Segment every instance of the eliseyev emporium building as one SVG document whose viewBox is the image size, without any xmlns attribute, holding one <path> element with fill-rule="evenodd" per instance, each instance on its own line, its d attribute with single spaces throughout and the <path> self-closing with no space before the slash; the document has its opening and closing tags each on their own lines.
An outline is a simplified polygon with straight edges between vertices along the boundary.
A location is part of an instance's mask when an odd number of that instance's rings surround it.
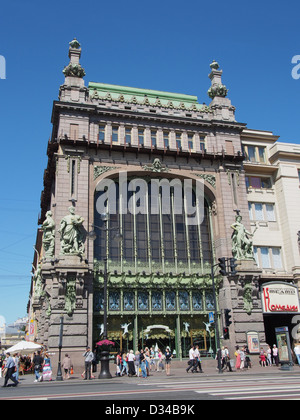
<svg viewBox="0 0 300 420">
<path fill-rule="evenodd" d="M 64 314 L 63 348 L 81 360 L 86 345 L 93 347 L 103 335 L 105 259 L 108 271 L 107 298 L 107 337 L 116 343 L 115 349 L 139 349 L 146 346 L 164 348 L 169 345 L 178 358 L 187 357 L 190 344 L 197 341 L 204 356 L 216 347 L 214 324 L 210 323 L 214 309 L 211 266 L 218 263 L 218 258 L 235 256 L 238 260 L 237 275 L 220 277 L 218 267 L 214 267 L 221 338 L 225 325 L 225 310 L 229 309 L 232 323 L 229 327 L 229 338 L 220 340 L 231 349 L 247 343 L 247 332 L 254 346 L 274 339 L 273 326 L 281 324 L 279 310 L 276 314 L 262 313 L 261 284 L 271 281 L 298 282 L 300 268 L 297 232 L 300 227 L 299 213 L 293 212 L 292 225 L 280 215 L 288 205 L 283 196 L 278 206 L 283 183 L 292 181 L 289 199 L 299 208 L 299 187 L 300 153 L 294 150 L 289 169 L 282 161 L 286 156 L 283 143 L 278 145 L 272 133 L 250 130 L 235 120 L 235 108 L 227 97 L 227 90 L 221 81 L 222 72 L 215 61 L 211 64 L 209 97 L 210 105 L 199 104 L 196 96 L 90 82 L 86 88 L 83 78 L 86 74 L 79 62 L 81 54 L 80 44 L 75 38 L 70 44 L 69 53 L 70 63 L 63 71 L 66 80 L 59 90 L 59 100 L 54 101 L 52 117 L 53 131 L 47 148 L 48 164 L 44 174 L 44 186 L 34 262 L 36 268 L 31 285 L 29 339 L 44 343 L 51 351 L 58 349 L 60 316 Z M 176 188 L 188 180 L 192 185 L 191 202 L 196 223 L 190 223 L 191 211 L 181 202 L 182 190 Z M 107 223 L 100 216 L 106 203 L 110 203 Z M 204 185 L 203 195 L 195 194 L 197 184 Z M 283 320 L 290 326 L 293 313 L 288 313 Z M 164 200 L 163 191 L 169 193 L 167 204 Z M 266 252 L 270 260 L 267 264 Z"/>
</svg>

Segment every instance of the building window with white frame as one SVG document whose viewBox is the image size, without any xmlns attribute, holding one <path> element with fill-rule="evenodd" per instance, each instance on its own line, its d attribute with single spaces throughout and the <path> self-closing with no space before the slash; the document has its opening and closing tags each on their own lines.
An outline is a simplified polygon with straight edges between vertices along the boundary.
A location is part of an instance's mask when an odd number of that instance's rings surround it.
<svg viewBox="0 0 300 420">
<path fill-rule="evenodd" d="M 248 202 L 249 214 L 250 220 L 261 221 L 275 222 L 276 221 L 275 210 L 275 205 L 272 203 L 264 203 L 252 202 Z"/>
<path fill-rule="evenodd" d="M 176 148 L 179 149 L 181 148 L 181 133 L 176 133 Z"/>
<path fill-rule="evenodd" d="M 192 134 L 188 134 L 188 147 L 189 151 L 192 151 L 194 148 L 194 135 Z"/>
<path fill-rule="evenodd" d="M 131 128 L 127 127 L 125 129 L 125 143 L 127 144 L 131 144 L 132 140 L 132 132 Z"/>
<path fill-rule="evenodd" d="M 100 124 L 99 126 L 99 130 L 98 137 L 99 141 L 105 142 L 103 141 L 105 141 L 105 126 L 104 124 Z"/>
<path fill-rule="evenodd" d="M 206 149 L 206 137 L 205 135 L 201 135 L 199 136 L 200 140 L 200 149 L 201 151 L 205 151 Z"/>
<path fill-rule="evenodd" d="M 250 176 L 245 176 L 246 186 L 249 190 L 249 188 L 256 189 L 270 189 L 272 188 L 272 184 L 271 179 L 270 177 Z"/>
<path fill-rule="evenodd" d="M 265 151 L 266 147 L 262 146 L 248 145 L 243 145 L 242 147 L 247 161 L 255 163 L 265 163 L 266 161 L 266 156 Z"/>
<path fill-rule="evenodd" d="M 151 130 L 151 145 L 152 147 L 156 147 L 157 143 L 157 131 L 155 130 Z"/>
<path fill-rule="evenodd" d="M 119 127 L 117 126 L 113 126 L 112 129 L 112 142 L 118 142 L 119 140 Z"/>
<path fill-rule="evenodd" d="M 138 132 L 138 142 L 139 146 L 144 145 L 144 129 L 139 129 Z"/>
<path fill-rule="evenodd" d="M 261 246 L 263 247 L 254 246 L 253 251 L 254 249 L 254 255 L 257 265 L 263 269 L 269 269 L 282 270 L 283 268 L 282 260 L 281 255 L 281 248 L 279 247 L 273 247 Z"/>
</svg>

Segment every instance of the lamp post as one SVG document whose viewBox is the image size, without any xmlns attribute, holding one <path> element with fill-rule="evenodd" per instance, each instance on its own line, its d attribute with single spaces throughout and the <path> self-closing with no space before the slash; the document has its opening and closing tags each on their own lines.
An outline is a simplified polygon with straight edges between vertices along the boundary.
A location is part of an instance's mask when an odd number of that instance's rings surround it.
<svg viewBox="0 0 300 420">
<path fill-rule="evenodd" d="M 214 274 L 214 268 L 219 265 L 217 264 L 211 266 L 211 270 L 212 284 L 213 290 L 214 308 L 215 328 L 216 334 L 217 354 L 218 368 L 218 372 L 219 374 L 223 373 L 222 369 L 221 360 L 221 355 L 220 336 L 219 329 L 218 316 L 217 305 L 216 292 Z"/>
<path fill-rule="evenodd" d="M 61 367 L 61 352 L 62 348 L 63 330 L 63 322 L 64 320 L 63 315 L 61 315 L 60 320 L 60 327 L 59 342 L 59 346 L 58 344 L 59 350 L 59 356 L 58 369 L 56 379 L 56 381 L 63 381 L 63 379 Z"/>
<path fill-rule="evenodd" d="M 104 262 L 104 282 L 103 286 L 104 298 L 103 303 L 104 307 L 103 314 L 103 322 L 104 326 L 103 331 L 103 340 L 107 340 L 107 297 L 108 275 L 108 260 L 107 255 L 103 258 Z M 99 379 L 108 379 L 112 378 L 109 368 L 109 350 L 102 350 L 100 354 L 101 370 L 99 375 Z M 93 225 L 93 227 L 98 229 L 104 232 L 106 239 L 108 231 L 118 230 L 120 228 L 108 228 L 108 214 L 101 214 L 101 218 L 104 223 L 104 228 L 98 227 L 100 226 Z M 89 237 L 94 240 L 95 240 L 97 236 L 95 232 L 90 232 Z M 121 241 L 122 237 L 118 232 L 114 239 Z"/>
</svg>

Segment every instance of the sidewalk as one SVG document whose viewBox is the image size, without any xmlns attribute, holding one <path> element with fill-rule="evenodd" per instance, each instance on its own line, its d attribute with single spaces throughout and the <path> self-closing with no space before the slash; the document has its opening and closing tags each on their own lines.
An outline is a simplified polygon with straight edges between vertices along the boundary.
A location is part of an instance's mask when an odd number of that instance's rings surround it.
<svg viewBox="0 0 300 420">
<path fill-rule="evenodd" d="M 285 375 L 300 375 L 300 369 L 298 365 L 293 366 L 292 371 L 285 371 L 276 366 L 266 367 L 261 367 L 257 360 L 252 360 L 252 368 L 238 371 L 233 367 L 233 372 L 226 371 L 220 374 L 217 369 L 217 361 L 213 359 L 202 359 L 202 365 L 203 373 L 187 373 L 186 369 L 188 366 L 187 361 L 182 361 L 172 360 L 171 367 L 171 375 L 167 376 L 165 371 L 163 372 L 150 372 L 148 379 L 150 382 L 154 382 L 164 380 L 185 379 L 190 380 L 216 377 L 229 378 L 231 379 L 249 375 L 263 375 L 267 376 L 272 375 L 276 376 Z M 39 383 L 35 383 L 35 375 L 33 374 L 23 375 L 19 376 L 20 386 L 29 385 L 34 385 L 38 386 L 52 383 L 57 385 L 63 382 L 61 381 L 56 381 L 57 371 L 57 367 L 53 367 L 53 380 L 50 382 L 47 381 Z M 102 383 L 108 381 L 120 381 L 129 383 L 140 378 L 124 376 L 120 378 L 115 376 L 116 366 L 115 364 L 111 363 L 109 368 L 113 379 L 101 380 L 98 379 L 100 369 L 100 365 L 98 365 L 98 371 L 94 373 L 95 379 L 90 380 L 93 382 Z M 83 385 L 90 381 L 84 381 L 81 376 L 82 371 L 79 373 L 75 372 L 68 381 L 63 381 L 65 383 L 70 383 L 81 382 Z M 0 378 L 0 388 L 4 382 L 4 378 Z"/>
</svg>

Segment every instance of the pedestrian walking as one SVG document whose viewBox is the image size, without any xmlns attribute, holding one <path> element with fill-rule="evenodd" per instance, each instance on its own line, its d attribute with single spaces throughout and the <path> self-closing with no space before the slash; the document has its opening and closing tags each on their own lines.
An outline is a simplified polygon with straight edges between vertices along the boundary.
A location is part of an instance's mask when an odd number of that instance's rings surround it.
<svg viewBox="0 0 300 420">
<path fill-rule="evenodd" d="M 127 356 L 128 362 L 128 375 L 131 376 L 135 376 L 136 374 L 134 363 L 135 359 L 135 356 L 133 350 L 130 350 Z"/>
<path fill-rule="evenodd" d="M 122 365 L 122 361 L 121 354 L 123 354 L 119 351 L 116 356 L 116 361 L 115 359 L 116 365 L 116 376 L 121 376 Z"/>
<path fill-rule="evenodd" d="M 190 350 L 189 351 L 189 355 L 188 368 L 186 368 L 186 372 L 188 373 L 190 369 L 194 368 L 195 362 L 194 352 L 195 350 L 195 346 L 191 346 Z"/>
<path fill-rule="evenodd" d="M 225 370 L 228 369 L 231 373 L 232 371 L 232 369 L 230 360 L 230 356 L 229 351 L 227 346 L 225 346 Z"/>
<path fill-rule="evenodd" d="M 147 378 L 146 361 L 146 357 L 144 352 L 143 349 L 141 349 L 140 354 L 140 360 L 142 375 L 143 378 Z"/>
<path fill-rule="evenodd" d="M 16 380 L 19 381 L 19 377 L 20 363 L 20 358 L 19 353 L 17 353 L 14 355 L 15 367 L 15 371 L 13 375 Z"/>
<path fill-rule="evenodd" d="M 157 367 L 157 371 L 158 373 L 160 368 L 161 368 L 163 373 L 164 369 L 164 356 L 161 350 L 159 348 L 158 353 L 158 358 Z"/>
<path fill-rule="evenodd" d="M 268 366 L 272 366 L 272 350 L 270 346 L 271 345 L 268 345 L 267 352 L 267 364 Z"/>
<path fill-rule="evenodd" d="M 279 365 L 279 362 L 278 349 L 274 343 L 273 347 L 272 352 L 274 360 L 274 362 L 278 368 Z"/>
<path fill-rule="evenodd" d="M 241 364 L 241 358 L 240 353 L 239 346 L 236 346 L 236 350 L 235 354 L 236 358 L 236 369 L 239 370 L 240 370 Z"/>
<path fill-rule="evenodd" d="M 45 381 L 52 381 L 52 370 L 51 361 L 49 356 L 46 352 L 43 365 L 42 380 Z"/>
<path fill-rule="evenodd" d="M 263 348 L 262 346 L 259 358 L 260 359 L 260 363 L 261 367 L 266 367 L 266 356 Z"/>
<path fill-rule="evenodd" d="M 67 380 L 70 378 L 70 372 L 72 367 L 73 369 L 73 365 L 71 359 L 68 354 L 65 354 L 65 356 L 63 360 L 62 367 L 64 371 L 64 379 Z"/>
<path fill-rule="evenodd" d="M 38 382 L 41 380 L 41 376 L 40 374 L 43 370 L 43 366 L 44 360 L 42 356 L 40 351 L 38 351 L 37 354 L 34 355 L 33 362 L 34 366 L 35 380 L 34 382 Z"/>
<path fill-rule="evenodd" d="M 86 350 L 87 351 L 83 354 L 85 366 L 85 373 L 84 371 L 85 376 L 84 380 L 91 380 L 91 372 L 92 362 L 94 358 L 94 355 L 89 346 L 88 348 L 87 346 Z"/>
<path fill-rule="evenodd" d="M 245 364 L 245 353 L 244 349 L 245 351 L 244 346 L 240 352 L 240 358 L 241 362 L 240 366 L 240 370 L 244 370 Z"/>
<path fill-rule="evenodd" d="M 166 374 L 168 376 L 170 376 L 171 358 L 172 360 L 173 355 L 172 355 L 170 350 L 169 347 L 167 347 L 165 353 L 165 358 Z"/>
<path fill-rule="evenodd" d="M 10 380 L 15 384 L 12 386 L 17 386 L 19 382 L 15 379 L 13 375 L 15 372 L 15 362 L 13 358 L 14 357 L 11 357 L 10 353 L 6 353 L 7 357 L 5 366 L 6 370 L 5 380 L 4 383 L 3 387 L 7 387 L 8 381 Z"/>
<path fill-rule="evenodd" d="M 136 375 L 138 378 L 140 374 L 140 355 L 139 351 L 136 351 L 135 355 L 135 359 L 134 363 Z"/>
</svg>

